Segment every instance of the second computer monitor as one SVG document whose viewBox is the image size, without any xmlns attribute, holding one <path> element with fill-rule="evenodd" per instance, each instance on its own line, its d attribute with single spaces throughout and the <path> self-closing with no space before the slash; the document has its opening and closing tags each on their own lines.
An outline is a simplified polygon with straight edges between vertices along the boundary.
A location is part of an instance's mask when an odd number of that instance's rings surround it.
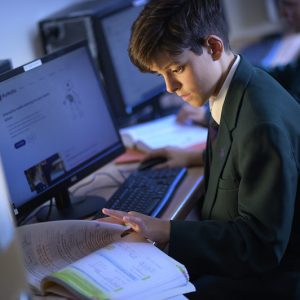
<svg viewBox="0 0 300 300">
<path fill-rule="evenodd" d="M 145 106 L 154 104 L 157 99 L 156 97 L 165 91 L 165 85 L 163 79 L 153 74 L 141 73 L 132 63 L 129 58 L 127 49 L 129 42 L 132 24 L 143 8 L 143 5 L 136 6 L 132 5 L 127 7 L 117 10 L 99 19 L 100 32 L 99 51 L 99 59 L 105 83 L 113 105 L 113 109 L 117 116 L 120 125 L 134 123 L 139 120 L 139 114 Z"/>
</svg>

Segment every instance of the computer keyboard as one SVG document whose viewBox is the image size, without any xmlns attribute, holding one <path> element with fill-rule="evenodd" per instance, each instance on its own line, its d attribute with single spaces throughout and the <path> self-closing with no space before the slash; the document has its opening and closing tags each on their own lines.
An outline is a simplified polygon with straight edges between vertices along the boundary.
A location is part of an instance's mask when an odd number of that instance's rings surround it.
<svg viewBox="0 0 300 300">
<path fill-rule="evenodd" d="M 174 192 L 187 172 L 187 168 L 171 168 L 149 169 L 141 171 L 136 171 L 129 175 L 129 176 L 107 202 L 106 208 L 115 209 L 125 211 L 135 211 L 155 217 L 159 215 L 171 198 Z M 103 216 L 100 212 L 96 217 L 101 217 Z"/>
</svg>

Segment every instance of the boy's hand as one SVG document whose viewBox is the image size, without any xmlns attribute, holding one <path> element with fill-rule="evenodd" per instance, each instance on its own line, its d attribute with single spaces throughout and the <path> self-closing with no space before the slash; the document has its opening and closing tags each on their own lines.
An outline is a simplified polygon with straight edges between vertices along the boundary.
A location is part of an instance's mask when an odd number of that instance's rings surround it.
<svg viewBox="0 0 300 300">
<path fill-rule="evenodd" d="M 123 224 L 130 226 L 134 231 L 140 234 L 146 238 L 158 243 L 163 244 L 168 243 L 170 238 L 170 221 L 151 217 L 143 214 L 131 211 L 132 212 L 126 212 L 108 209 L 104 208 L 103 213 L 107 215 L 116 220 L 116 223 Z"/>
</svg>

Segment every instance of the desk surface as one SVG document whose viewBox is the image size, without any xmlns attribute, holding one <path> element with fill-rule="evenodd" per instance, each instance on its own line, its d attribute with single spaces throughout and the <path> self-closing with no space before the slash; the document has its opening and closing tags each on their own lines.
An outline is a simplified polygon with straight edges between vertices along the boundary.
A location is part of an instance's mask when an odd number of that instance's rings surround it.
<svg viewBox="0 0 300 300">
<path fill-rule="evenodd" d="M 125 178 L 133 171 L 137 168 L 137 164 L 117 164 L 111 163 L 100 169 L 75 185 L 69 192 L 73 192 L 75 196 L 90 195 L 95 195 L 103 197 L 107 200 L 114 192 L 118 186 L 117 182 L 123 182 Z M 187 174 L 184 178 L 174 194 L 171 201 L 162 213 L 161 218 L 168 219 L 184 219 L 191 209 L 199 197 L 201 185 L 203 169 L 199 167 L 194 168 L 189 168 Z"/>
</svg>

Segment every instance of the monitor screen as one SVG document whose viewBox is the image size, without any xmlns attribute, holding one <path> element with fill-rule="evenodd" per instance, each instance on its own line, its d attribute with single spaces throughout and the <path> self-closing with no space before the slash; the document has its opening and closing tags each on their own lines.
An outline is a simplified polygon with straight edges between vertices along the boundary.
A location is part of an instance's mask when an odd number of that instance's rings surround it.
<svg viewBox="0 0 300 300">
<path fill-rule="evenodd" d="M 63 209 L 63 214 L 56 218 L 76 218 L 74 214 L 68 215 L 68 211 L 75 211 L 68 194 L 68 188 L 78 181 L 124 152 L 124 148 L 108 107 L 107 101 L 88 49 L 84 43 L 80 43 L 54 53 L 11 71 L 0 76 L 0 152 L 5 174 L 15 213 L 17 217 L 28 213 L 52 197 L 56 197 L 57 207 Z M 93 210 L 84 212 L 83 207 L 77 210 L 88 216 L 104 204 L 101 200 L 93 199 L 93 204 L 87 203 L 87 210 Z"/>
<path fill-rule="evenodd" d="M 165 85 L 163 79 L 153 74 L 141 73 L 131 62 L 128 55 L 128 47 L 132 24 L 143 8 L 143 5 L 131 5 L 131 6 L 120 8 L 109 14 L 100 18 L 99 19 L 100 35 L 99 40 L 99 58 L 104 80 L 113 105 L 112 109 L 114 110 L 121 126 L 128 122 L 128 118 L 156 99 L 154 98 L 165 91 Z"/>
</svg>

